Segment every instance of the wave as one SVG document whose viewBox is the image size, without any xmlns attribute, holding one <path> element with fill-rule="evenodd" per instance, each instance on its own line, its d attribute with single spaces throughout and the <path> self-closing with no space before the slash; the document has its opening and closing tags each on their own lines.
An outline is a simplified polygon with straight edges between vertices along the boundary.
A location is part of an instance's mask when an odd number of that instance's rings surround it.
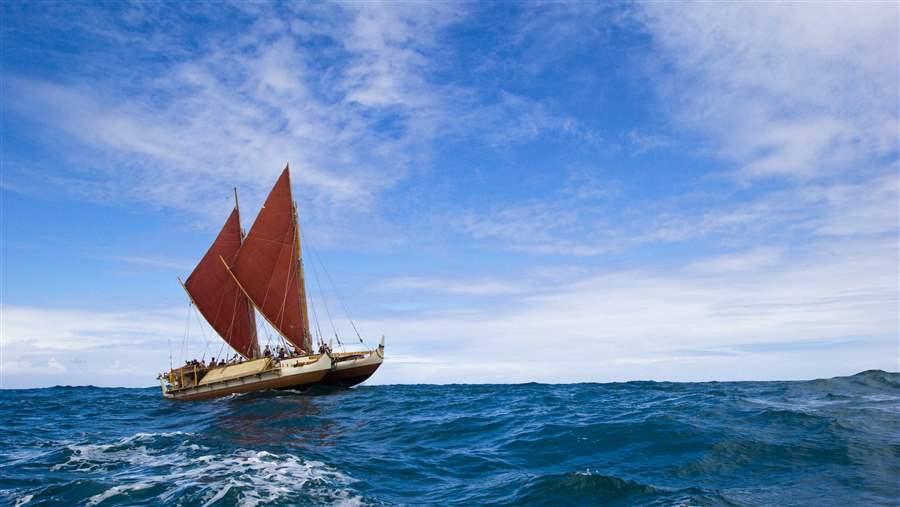
<svg viewBox="0 0 900 507">
<path fill-rule="evenodd" d="M 651 485 L 610 475 L 601 474 L 588 470 L 579 472 L 549 475 L 532 480 L 510 499 L 510 503 L 533 505 L 558 505 L 566 503 L 580 505 L 733 505 L 726 498 L 714 491 L 706 491 L 701 488 L 691 487 L 673 489 Z"/>
<path fill-rule="evenodd" d="M 193 441 L 194 434 L 176 431 L 161 433 L 139 433 L 108 443 L 64 443 L 60 449 L 66 460 L 53 466 L 51 472 L 79 479 L 48 487 L 40 487 L 21 495 L 17 506 L 44 499 L 50 494 L 54 496 L 82 498 L 86 505 L 129 503 L 195 503 L 200 505 L 233 504 L 251 506 L 295 499 L 300 495 L 312 504 L 362 505 L 364 500 L 346 487 L 355 480 L 321 461 L 307 460 L 292 454 L 242 449 L 227 453 L 217 452 Z"/>
<path fill-rule="evenodd" d="M 741 505 L 818 504 L 826 497 L 831 504 L 894 505 L 900 493 L 896 479 L 900 474 L 900 373 L 868 371 L 853 376 L 807 381 L 689 383 L 655 382 L 554 385 L 544 384 L 375 386 L 317 394 L 283 391 L 249 394 L 200 403 L 174 403 L 161 398 L 158 389 L 57 388 L 0 392 L 0 416 L 6 425 L 0 439 L 0 504 L 152 505 L 373 504 L 470 505 L 474 504 Z"/>
</svg>

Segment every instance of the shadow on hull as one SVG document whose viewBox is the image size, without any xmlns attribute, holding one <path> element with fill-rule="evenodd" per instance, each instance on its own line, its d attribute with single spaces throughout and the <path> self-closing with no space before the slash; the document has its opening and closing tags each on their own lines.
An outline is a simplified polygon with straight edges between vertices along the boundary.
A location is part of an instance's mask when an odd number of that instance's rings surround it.
<svg viewBox="0 0 900 507">
<path fill-rule="evenodd" d="M 370 365 L 330 372 L 318 383 L 314 385 L 305 387 L 302 390 L 294 389 L 308 394 L 324 394 L 353 387 L 365 381 L 371 377 L 381 364 Z"/>
</svg>

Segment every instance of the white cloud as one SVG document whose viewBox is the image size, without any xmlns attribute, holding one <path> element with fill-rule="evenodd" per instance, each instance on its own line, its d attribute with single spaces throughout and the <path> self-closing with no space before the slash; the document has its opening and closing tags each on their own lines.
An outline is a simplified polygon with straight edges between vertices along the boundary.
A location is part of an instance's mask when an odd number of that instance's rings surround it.
<svg viewBox="0 0 900 507">
<path fill-rule="evenodd" d="M 601 381 L 641 378 L 680 380 L 825 377 L 870 368 L 896 369 L 900 320 L 897 313 L 900 260 L 893 241 L 868 240 L 817 244 L 788 256 L 777 249 L 749 251 L 706 260 L 706 270 L 693 265 L 669 271 L 632 270 L 585 274 L 578 280 L 552 284 L 545 281 L 539 290 L 505 294 L 502 305 L 471 305 L 453 312 L 440 312 L 440 306 L 400 317 L 357 321 L 360 330 L 387 337 L 387 361 L 374 383 L 448 382 Z M 168 367 L 170 348 L 179 362 L 185 333 L 184 311 L 92 312 L 74 309 L 2 307 L 3 383 L 5 387 L 70 383 L 149 385 L 157 372 Z M 218 354 L 222 343 L 207 330 L 198 333 L 195 315 L 186 355 Z M 27 375 L 28 370 L 47 372 L 47 376 Z M 431 287 L 425 278 L 412 285 Z"/>
<path fill-rule="evenodd" d="M 200 214 L 206 224 L 218 223 L 230 205 L 230 187 L 238 186 L 244 208 L 255 211 L 285 162 L 290 162 L 308 234 L 320 244 L 341 245 L 358 243 L 366 235 L 369 244 L 392 241 L 386 236 L 402 234 L 383 217 L 391 212 L 381 198 L 414 171 L 428 171 L 434 145 L 466 136 L 496 147 L 529 141 L 551 132 L 579 142 L 596 142 L 596 134 L 573 118 L 557 114 L 540 102 L 507 91 L 488 98 L 440 77 L 455 49 L 444 44 L 446 29 L 465 18 L 465 6 L 433 3 L 366 3 L 357 4 L 289 5 L 284 13 L 274 6 L 233 6 L 251 11 L 257 22 L 250 23 L 226 5 L 209 16 L 235 16 L 231 22 L 244 28 L 237 37 L 233 29 L 193 31 L 190 24 L 156 9 L 139 9 L 122 20 L 104 11 L 85 24 L 52 18 L 45 29 L 68 29 L 97 40 L 110 49 L 65 60 L 71 71 L 62 79 L 48 80 L 19 75 L 7 76 L 7 90 L 22 99 L 4 104 L 10 119 L 47 132 L 63 131 L 63 160 L 37 167 L 34 161 L 9 160 L 4 186 L 26 192 L 45 193 L 48 187 L 91 199 L 163 206 Z M 144 16 L 149 19 L 145 39 L 128 38 L 126 28 Z"/>
<path fill-rule="evenodd" d="M 374 285 L 372 290 L 386 292 L 418 292 L 439 293 L 456 295 L 479 296 L 504 295 L 521 293 L 525 290 L 523 286 L 499 280 L 474 280 L 425 277 L 401 277 L 384 280 Z"/>
<path fill-rule="evenodd" d="M 894 4 L 853 5 L 833 2 L 822 4 L 638 4 L 628 21 L 636 21 L 652 36 L 652 77 L 660 92 L 659 112 L 676 119 L 672 133 L 646 135 L 632 129 L 628 136 L 638 150 L 664 147 L 697 134 L 725 164 L 718 170 L 703 176 L 709 181 L 725 174 L 738 178 L 733 189 L 668 195 L 653 202 L 618 200 L 584 202 L 560 192 L 544 192 L 539 199 L 495 204 L 490 210 L 471 210 L 455 222 L 462 231 L 502 249 L 532 253 L 577 256 L 607 255 L 657 243 L 686 242 L 708 237 L 720 243 L 748 243 L 792 235 L 794 241 L 821 236 L 843 237 L 897 233 L 899 203 L 896 156 L 900 134 L 900 67 L 897 41 L 900 36 L 900 9 Z M 531 42 L 529 51 L 551 52 L 549 64 L 567 48 L 580 47 L 581 41 L 562 42 L 575 25 L 586 31 L 604 15 L 588 5 L 573 17 L 571 6 L 542 6 L 529 16 L 525 34 L 550 33 Z M 764 175 L 779 185 L 759 186 Z M 555 23 L 562 18 L 570 25 Z"/>
<path fill-rule="evenodd" d="M 52 375 L 65 373 L 68 369 L 53 356 L 47 360 L 45 364 L 35 364 L 26 360 L 16 360 L 0 363 L 0 371 L 5 375 L 33 375 L 50 374 Z"/>
<path fill-rule="evenodd" d="M 698 134 L 740 184 L 720 195 L 704 192 L 624 206 L 617 189 L 586 171 L 535 198 L 466 212 L 454 224 L 472 237 L 502 248 L 542 255 L 596 256 L 654 244 L 708 239 L 731 253 L 690 258 L 681 268 L 634 268 L 603 273 L 579 271 L 576 282 L 531 284 L 526 280 L 400 277 L 383 282 L 376 290 L 505 297 L 503 308 L 476 305 L 363 322 L 363 328 L 388 335 L 388 361 L 375 382 L 666 379 L 680 380 L 827 376 L 875 367 L 896 370 L 898 317 L 898 140 L 898 8 L 896 4 L 646 4 L 634 7 L 668 73 L 655 76 L 665 114 L 675 119 L 674 131 L 649 135 L 631 129 L 630 140 L 637 149 L 663 148 L 683 131 Z M 436 141 L 460 135 L 462 129 L 496 149 L 556 131 L 591 146 L 604 141 L 588 124 L 554 112 L 547 104 L 501 90 L 488 102 L 471 91 L 431 80 L 444 55 L 441 32 L 464 15 L 455 6 L 431 3 L 360 4 L 309 6 L 314 22 L 300 17 L 283 21 L 260 5 L 242 4 L 238 8 L 259 11 L 260 20 L 242 34 L 216 33 L 185 50 L 163 30 L 150 36 L 144 52 L 169 58 L 156 75 L 143 75 L 114 57 L 115 79 L 86 73 L 53 83 L 19 76 L 5 81 L 22 99 L 6 106 L 34 120 L 56 125 L 77 143 L 73 173 L 39 175 L 38 182 L 70 187 L 98 199 L 127 199 L 219 216 L 231 200 L 225 188 L 238 184 L 253 210 L 286 159 L 292 162 L 303 202 L 323 231 L 349 215 L 364 228 L 377 212 L 379 197 L 425 160 Z M 184 336 L 183 311 L 90 311 L 5 305 L 2 309 L 3 386 L 58 382 L 146 385 L 168 362 L 168 343 Z M 554 50 L 597 38 L 594 7 L 542 5 L 512 36 L 514 44 L 526 44 L 530 72 L 558 61 Z M 114 19 L 81 24 L 120 44 L 132 44 Z M 776 343 L 796 345 L 795 352 L 766 352 Z M 3 187 L 24 191 L 29 185 L 4 178 Z M 164 266 L 150 257 L 121 260 Z"/>
<path fill-rule="evenodd" d="M 318 32 L 298 20 L 293 33 L 267 9 L 258 22 L 236 39 L 231 31 L 209 33 L 194 53 L 173 52 L 163 67 L 122 64 L 122 58 L 97 59 L 80 68 L 77 59 L 67 80 L 53 83 L 9 75 L 8 88 L 24 99 L 6 106 L 44 128 L 60 128 L 87 150 L 70 149 L 70 165 L 81 168 L 65 178 L 69 186 L 100 181 L 111 186 L 101 197 L 133 200 L 218 215 L 229 186 L 239 185 L 250 205 L 255 207 L 286 161 L 293 163 L 295 179 L 307 208 L 324 222 L 336 215 L 370 210 L 377 195 L 403 177 L 412 162 L 426 155 L 438 124 L 447 120 L 447 104 L 439 86 L 428 82 L 431 61 L 422 54 L 447 24 L 458 18 L 448 7 L 434 4 L 367 4 L 327 7 L 334 21 L 317 23 Z M 180 30 L 162 31 L 150 35 L 157 46 L 140 47 L 135 53 L 153 55 L 179 46 Z M 102 15 L 94 25 L 79 27 L 114 39 L 119 29 Z M 108 66 L 115 79 L 103 72 L 92 74 L 93 68 Z M 28 167 L 19 167 L 13 174 L 26 179 Z M 378 126 L 387 120 L 397 127 L 388 132 Z M 304 15 L 317 15 L 318 8 L 312 5 Z M 156 76 L 143 75 L 148 69 L 162 72 Z M 36 176 L 42 183 L 55 178 Z"/>
<path fill-rule="evenodd" d="M 558 191 L 545 195 L 543 199 L 500 205 L 487 210 L 472 210 L 456 219 L 454 223 L 460 230 L 499 249 L 531 253 L 585 257 L 610 255 L 661 243 L 688 243 L 702 239 L 711 239 L 730 248 L 766 241 L 802 242 L 816 239 L 897 234 L 900 229 L 900 183 L 896 164 L 871 168 L 865 174 L 836 180 L 810 181 L 758 193 L 748 197 L 732 198 L 736 191 L 717 194 L 700 191 L 687 195 L 675 195 L 649 203 L 641 202 L 637 205 L 622 199 L 621 193 L 597 191 L 572 193 L 566 183 L 561 184 Z"/>
<path fill-rule="evenodd" d="M 639 154 L 663 148 L 668 148 L 674 146 L 674 141 L 671 137 L 661 134 L 647 133 L 643 133 L 633 129 L 628 132 L 628 140 L 636 153 Z"/>
<path fill-rule="evenodd" d="M 185 335 L 184 311 L 168 310 L 91 311 L 74 308 L 25 307 L 5 304 L 0 307 L 0 350 L 3 354 L 0 369 L 0 386 L 7 387 L 43 386 L 57 384 L 121 385 L 122 381 L 131 386 L 152 385 L 155 372 L 168 365 L 168 342 L 179 348 Z M 110 376 L 111 367 L 117 361 L 129 366 L 119 376 Z M 194 343 L 194 348 L 203 347 L 198 343 Z"/>
<path fill-rule="evenodd" d="M 752 250 L 728 255 L 722 255 L 709 259 L 705 259 L 697 261 L 688 266 L 688 270 L 693 270 L 698 272 L 715 273 L 758 270 L 758 269 L 775 265 L 781 261 L 785 253 L 783 248 L 773 247 L 761 247 Z"/>
<path fill-rule="evenodd" d="M 156 341 L 161 337 L 184 336 L 184 313 L 176 310 L 118 311 L 89 311 L 66 309 L 55 309 L 2 305 L 3 332 L 2 341 L 4 346 L 19 346 L 42 350 L 82 351 L 105 347 L 124 346 Z"/>
<path fill-rule="evenodd" d="M 898 254 L 891 241 L 848 242 L 839 246 L 823 243 L 775 264 L 776 251 L 752 251 L 707 261 L 714 269 L 699 272 L 694 265 L 669 273 L 643 270 L 596 275 L 518 299 L 503 311 L 484 307 L 465 316 L 409 318 L 364 322 L 365 329 L 384 330 L 392 347 L 414 355 L 437 349 L 434 355 L 447 362 L 447 368 L 425 375 L 433 381 L 489 381 L 496 372 L 476 365 L 484 358 L 503 365 L 499 371 L 519 370 L 506 380 L 570 381 L 646 378 L 675 380 L 777 378 L 797 378 L 852 373 L 853 368 L 895 369 L 898 351 Z M 401 381 L 407 371 L 395 367 L 383 382 Z M 795 346 L 790 354 L 784 350 L 786 343 Z"/>
<path fill-rule="evenodd" d="M 900 8 L 894 3 L 822 3 L 711 4 L 707 3 L 678 4 L 656 3 L 639 4 L 639 19 L 645 23 L 661 53 L 660 68 L 674 68 L 674 74 L 659 76 L 670 112 L 683 124 L 708 136 L 715 144 L 720 155 L 737 163 L 743 177 L 754 178 L 771 175 L 787 175 L 806 178 L 855 169 L 856 164 L 895 152 L 898 148 L 898 37 L 900 33 Z"/>
<path fill-rule="evenodd" d="M 120 255 L 116 256 L 111 256 L 110 259 L 138 266 L 170 270 L 188 271 L 192 270 L 195 264 L 190 261 L 184 261 L 151 256 L 133 255 Z"/>
</svg>

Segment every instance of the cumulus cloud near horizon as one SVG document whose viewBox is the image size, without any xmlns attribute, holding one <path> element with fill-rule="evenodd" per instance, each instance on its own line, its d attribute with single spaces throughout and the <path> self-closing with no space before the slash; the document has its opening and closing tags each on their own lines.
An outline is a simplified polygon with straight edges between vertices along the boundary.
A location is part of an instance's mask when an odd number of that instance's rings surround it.
<svg viewBox="0 0 900 507">
<path fill-rule="evenodd" d="M 465 28 L 482 29 L 479 5 L 369 2 L 360 4 L 230 5 L 203 13 L 215 22 L 197 33 L 179 15 L 149 4 L 131 5 L 117 15 L 95 5 L 92 16 L 69 19 L 51 8 L 24 18 L 47 31 L 88 41 L 84 54 L 48 51 L 49 68 L 71 64 L 65 77 L 5 72 L 3 112 L 51 148 L 5 156 L 0 190 L 179 212 L 216 224 L 231 205 L 230 186 L 241 186 L 242 207 L 256 209 L 284 162 L 292 162 L 307 235 L 340 253 L 357 247 L 379 272 L 360 291 L 368 301 L 359 323 L 371 343 L 386 334 L 388 360 L 373 382 L 486 382 L 807 378 L 850 374 L 870 368 L 898 370 L 900 190 L 900 6 L 894 3 L 754 4 L 652 3 L 607 7 L 579 4 L 526 4 L 509 10 L 508 33 L 487 32 L 485 50 L 473 56 Z M 181 309 L 137 308 L 98 312 L 77 306 L 24 305 L 9 297 L 0 308 L 0 385 L 10 387 L 53 384 L 146 385 L 171 360 L 220 351 L 222 346 L 201 321 Z M 618 87 L 641 90 L 652 120 L 616 117 L 617 110 L 586 117 L 564 100 L 588 88 L 597 97 L 624 92 L 596 75 L 624 77 Z M 105 258 L 152 269 L 189 269 L 191 262 L 150 252 L 114 252 Z M 603 62 L 612 33 L 630 33 L 611 48 L 627 48 L 613 72 L 584 63 L 586 53 Z M 499 184 L 469 167 L 488 155 L 506 169 Z M 132 23 L 144 24 L 146 38 L 131 37 Z M 437 151 L 453 148 L 440 167 L 433 165 Z M 552 132 L 566 143 L 545 143 Z M 58 157 L 38 160 L 37 151 Z M 193 332 L 185 343 L 186 320 Z"/>
</svg>

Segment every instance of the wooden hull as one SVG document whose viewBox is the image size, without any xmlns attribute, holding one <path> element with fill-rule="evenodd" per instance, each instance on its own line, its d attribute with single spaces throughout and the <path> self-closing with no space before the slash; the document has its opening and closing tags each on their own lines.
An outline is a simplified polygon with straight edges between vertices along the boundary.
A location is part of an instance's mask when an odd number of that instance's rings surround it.
<svg viewBox="0 0 900 507">
<path fill-rule="evenodd" d="M 161 380 L 164 397 L 175 400 L 206 400 L 230 395 L 267 390 L 290 389 L 304 389 L 317 384 L 336 387 L 351 387 L 363 382 L 372 376 L 384 361 L 384 344 L 383 339 L 376 349 L 359 352 L 344 352 L 293 358 L 280 361 L 264 358 L 212 369 L 198 374 L 193 370 L 183 373 L 179 370 L 172 370 L 179 372 L 180 381 L 172 380 L 168 385 L 165 378 Z"/>
<path fill-rule="evenodd" d="M 167 389 L 163 385 L 163 394 L 166 398 L 186 401 L 211 399 L 229 395 L 275 389 L 305 388 L 320 382 L 332 367 L 331 359 L 328 355 L 317 356 L 312 360 L 308 358 L 304 360 L 292 359 L 275 363 L 272 368 L 256 373 L 233 377 L 207 383 L 202 380 L 199 385 L 178 389 Z M 218 372 L 214 370 L 206 375 L 211 375 Z"/>
<path fill-rule="evenodd" d="M 361 383 L 368 379 L 382 364 L 384 357 L 383 341 L 376 349 L 364 352 L 360 355 L 364 357 L 352 358 L 354 354 L 335 354 L 333 359 L 334 363 L 331 371 L 326 374 L 320 384 L 331 386 L 346 387 L 351 387 Z"/>
</svg>

